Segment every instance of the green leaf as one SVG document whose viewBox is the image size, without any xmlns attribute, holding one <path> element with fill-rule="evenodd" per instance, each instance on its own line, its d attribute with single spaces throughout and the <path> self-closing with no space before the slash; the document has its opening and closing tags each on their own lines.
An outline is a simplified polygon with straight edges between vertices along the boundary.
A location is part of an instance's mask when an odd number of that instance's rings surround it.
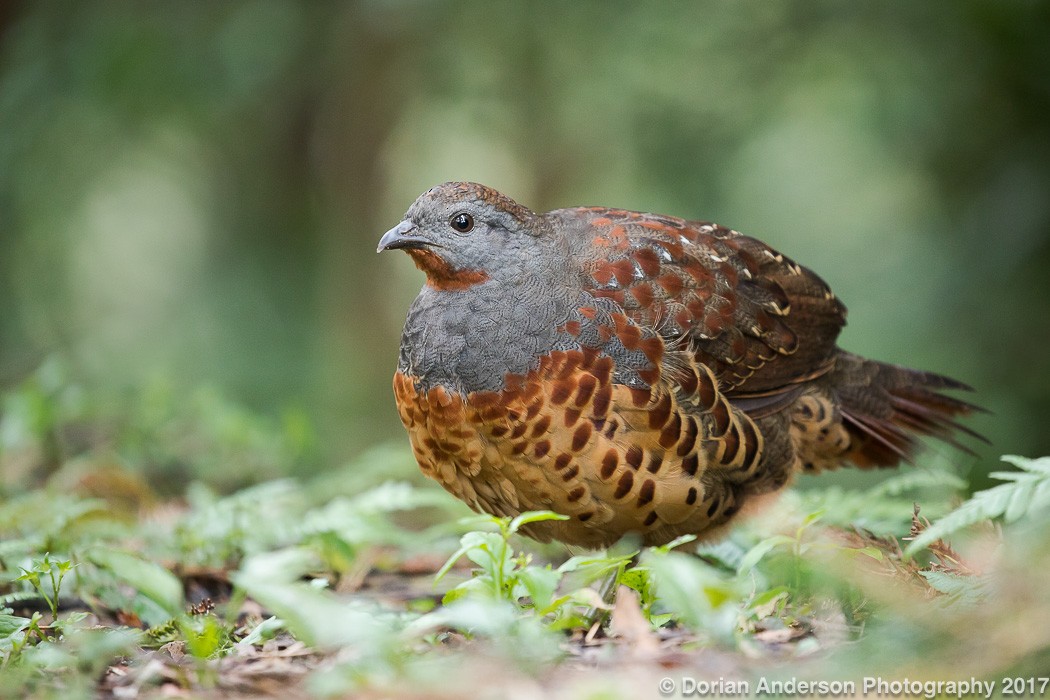
<svg viewBox="0 0 1050 700">
<path fill-rule="evenodd" d="M 462 599 L 470 598 L 491 599 L 494 585 L 493 579 L 487 575 L 481 575 L 466 580 L 446 592 L 442 599 L 442 603 L 447 605 Z"/>
<path fill-rule="evenodd" d="M 441 580 L 455 564 L 466 552 L 466 548 L 462 546 L 453 553 L 436 573 L 434 579 L 435 584 L 441 581 Z"/>
<path fill-rule="evenodd" d="M 684 534 L 686 535 L 681 535 L 675 538 L 671 541 L 657 548 L 661 552 L 665 553 L 670 551 L 685 544 L 692 542 L 697 539 L 697 536 L 693 534 Z"/>
<path fill-rule="evenodd" d="M 257 625 L 243 638 L 236 645 L 240 647 L 246 647 L 255 645 L 259 645 L 275 637 L 277 633 L 286 628 L 284 621 L 275 616 L 270 616 Z"/>
<path fill-rule="evenodd" d="M 273 583 L 292 583 L 298 580 L 307 572 L 319 564 L 315 553 L 305 548 L 297 547 L 288 548 L 259 554 L 250 557 L 243 562 L 239 574 L 244 577 L 249 579 Z"/>
<path fill-rule="evenodd" d="M 28 582 L 35 588 L 39 588 L 40 584 L 40 574 L 38 571 L 21 568 L 22 574 L 13 580 L 17 582 Z"/>
<path fill-rule="evenodd" d="M 752 547 L 744 556 L 739 563 L 738 574 L 742 576 L 747 575 L 759 562 L 763 557 L 775 548 L 782 545 L 790 545 L 795 543 L 795 539 L 785 535 L 776 535 L 761 541 Z"/>
<path fill-rule="evenodd" d="M 714 569 L 693 556 L 674 552 L 664 554 L 657 552 L 647 552 L 644 556 L 644 562 L 651 570 L 658 599 L 683 622 L 693 628 L 707 630 L 724 639 L 731 637 L 736 627 L 738 612 L 736 604 L 740 602 L 741 597 L 734 581 L 723 577 Z"/>
<path fill-rule="evenodd" d="M 186 641 L 186 649 L 194 657 L 198 659 L 209 659 L 219 654 L 225 647 L 229 641 L 228 631 L 213 615 L 208 615 L 189 619 L 183 618 L 179 624 L 183 637 Z"/>
<path fill-rule="evenodd" d="M 247 593 L 250 597 L 281 618 L 296 637 L 308 645 L 332 649 L 355 644 L 372 646 L 387 638 L 387 631 L 379 616 L 357 608 L 328 591 L 297 583 L 272 582 L 259 579 L 241 572 L 231 574 L 232 582 Z"/>
<path fill-rule="evenodd" d="M 859 554 L 867 556 L 877 561 L 882 562 L 886 559 L 885 554 L 878 548 L 874 546 L 867 546 L 860 548 L 848 548 L 844 550 L 845 552 Z"/>
<path fill-rule="evenodd" d="M 1013 455 L 1002 455 L 1001 460 L 1011 464 L 1026 471 L 1040 473 L 1046 476 L 1050 477 L 1050 456 L 1046 456 L 1034 459 Z"/>
<path fill-rule="evenodd" d="M 781 603 L 790 597 L 790 590 L 784 586 L 777 586 L 756 595 L 750 602 L 748 606 L 752 615 L 756 619 L 763 619 L 774 614 Z"/>
<path fill-rule="evenodd" d="M 87 559 L 102 568 L 110 571 L 119 579 L 137 590 L 144 596 L 160 606 L 167 613 L 174 617 L 180 614 L 184 606 L 183 588 L 179 579 L 166 569 L 153 562 L 147 561 L 125 551 L 106 547 L 95 547 L 86 552 Z"/>
<path fill-rule="evenodd" d="M 804 518 L 802 526 L 803 529 L 821 520 L 826 515 L 823 509 L 808 513 Z"/>
<path fill-rule="evenodd" d="M 545 614 L 551 611 L 553 595 L 561 579 L 561 573 L 546 567 L 529 566 L 517 571 L 515 575 L 519 583 L 524 587 L 532 601 L 534 608 L 541 614 Z"/>
<path fill-rule="evenodd" d="M 909 480 L 894 478 L 869 490 L 846 490 L 836 486 L 825 486 L 821 488 L 787 495 L 799 499 L 799 509 L 805 512 L 819 511 L 823 513 L 822 522 L 849 528 L 858 527 L 878 535 L 890 535 L 899 536 L 910 528 L 913 505 L 917 498 L 892 495 L 902 491 L 908 491 L 928 482 L 932 486 L 942 480 L 940 476 L 934 477 L 925 474 L 921 479 Z M 947 501 L 939 499 L 943 493 L 920 497 L 925 515 L 934 519 L 950 511 Z M 939 475 L 944 472 L 934 472 Z"/>
<path fill-rule="evenodd" d="M 507 529 L 508 533 L 516 533 L 524 525 L 536 522 L 555 520 L 567 520 L 568 516 L 545 510 L 543 511 L 529 511 L 516 516 L 510 523 Z"/>
<path fill-rule="evenodd" d="M 411 634 L 420 634 L 443 628 L 457 629 L 467 633 L 498 637 L 507 635 L 517 622 L 518 613 L 515 607 L 503 601 L 481 598 L 471 598 L 464 600 L 460 600 L 420 617 L 407 626 L 406 631 Z"/>
<path fill-rule="evenodd" d="M 503 544 L 502 536 L 497 533 L 471 531 L 463 535 L 460 540 L 460 546 L 448 559 L 435 575 L 435 583 L 441 580 L 458 560 L 466 554 L 473 562 L 478 563 L 470 553 L 474 550 L 487 547 L 491 552 L 493 547 Z"/>
<path fill-rule="evenodd" d="M 866 492 L 870 498 L 880 498 L 888 496 L 898 496 L 903 493 L 926 487 L 948 487 L 958 490 L 966 488 L 966 481 L 953 473 L 944 470 L 922 469 L 917 469 L 903 472 L 881 482 Z"/>
<path fill-rule="evenodd" d="M 1008 523 L 1018 520 L 1037 510 L 1050 506 L 1050 456 L 1034 460 L 1013 456 L 1004 456 L 1003 460 L 1012 463 L 1022 471 L 1014 472 L 994 472 L 990 476 L 1007 482 L 975 494 L 955 510 L 935 522 L 916 537 L 905 549 L 905 555 L 910 556 L 933 542 L 966 527 L 985 520 L 1001 518 Z"/>
<path fill-rule="evenodd" d="M 0 640 L 8 638 L 24 629 L 30 623 L 30 619 L 22 617 L 6 614 L 0 614 Z"/>
<path fill-rule="evenodd" d="M 499 530 L 502 524 L 506 522 L 505 519 L 483 513 L 481 514 L 474 514 L 461 518 L 457 521 L 457 525 L 462 528 L 469 531 L 485 528 L 491 528 L 495 530 Z"/>
<path fill-rule="evenodd" d="M 353 509 L 361 514 L 394 512 L 409 510 L 425 506 L 434 506 L 443 504 L 447 498 L 447 494 L 439 490 L 423 489 L 418 488 L 409 483 L 394 481 L 388 481 L 355 496 L 349 502 Z"/>
<path fill-rule="evenodd" d="M 983 601 L 988 595 L 988 582 L 985 578 L 978 576 L 968 576 L 939 571 L 921 571 L 920 573 L 926 580 L 930 587 L 959 603 L 966 605 L 975 605 Z"/>
<path fill-rule="evenodd" d="M 460 559 L 465 554 L 472 549 L 484 546 L 484 542 L 491 542 L 487 537 L 494 537 L 501 542 L 500 535 L 494 532 L 483 532 L 471 531 L 460 537 L 460 547 L 447 558 L 445 562 L 434 576 L 434 581 L 436 585 Z"/>
<path fill-rule="evenodd" d="M 635 555 L 636 551 L 620 556 L 596 555 L 576 555 L 565 561 L 557 570 L 562 573 L 578 572 L 585 584 L 591 583 L 627 565 Z"/>
<path fill-rule="evenodd" d="M 695 553 L 708 561 L 712 561 L 721 567 L 732 572 L 738 571 L 748 550 L 739 542 L 729 538 L 711 543 L 705 543 L 697 548 Z"/>
<path fill-rule="evenodd" d="M 626 570 L 619 578 L 618 583 L 639 592 L 643 592 L 648 586 L 650 582 L 650 577 L 648 569 L 641 567 L 634 567 Z"/>
</svg>

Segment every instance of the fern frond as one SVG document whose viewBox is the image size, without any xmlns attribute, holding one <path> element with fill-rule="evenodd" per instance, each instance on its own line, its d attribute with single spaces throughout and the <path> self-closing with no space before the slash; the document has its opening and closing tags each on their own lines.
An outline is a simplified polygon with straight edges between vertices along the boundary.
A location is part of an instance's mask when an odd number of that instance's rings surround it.
<svg viewBox="0 0 1050 700">
<path fill-rule="evenodd" d="M 935 541 L 943 538 L 963 528 L 982 521 L 1000 518 L 1007 523 L 1013 522 L 1050 505 L 1050 456 L 1033 460 L 1016 456 L 1005 456 L 1001 459 L 1017 466 L 1020 471 L 1012 472 L 996 472 L 989 475 L 1006 482 L 992 488 L 978 492 L 952 512 L 935 522 L 916 537 L 906 548 L 905 554 L 910 556 Z"/>
<path fill-rule="evenodd" d="M 877 498 L 899 496 L 903 493 L 926 487 L 948 487 L 961 490 L 967 486 L 964 479 L 948 471 L 923 469 L 919 470 L 905 471 L 883 481 L 868 491 L 867 495 L 871 498 Z"/>
<path fill-rule="evenodd" d="M 897 535 L 907 531 L 915 498 L 907 498 L 903 496 L 874 495 L 869 491 L 845 490 L 837 486 L 830 486 L 823 489 L 803 492 L 800 497 L 800 508 L 809 513 L 822 511 L 822 523 L 849 528 L 858 527 L 878 535 Z M 922 500 L 924 512 L 934 517 L 950 512 L 950 507 L 946 501 L 924 499 Z"/>
<path fill-rule="evenodd" d="M 28 590 L 22 591 L 13 591 L 0 596 L 0 608 L 9 606 L 31 600 L 42 600 L 41 596 L 36 591 Z"/>
<path fill-rule="evenodd" d="M 979 576 L 969 576 L 943 571 L 921 571 L 920 573 L 930 587 L 945 596 L 952 602 L 963 605 L 974 606 L 983 602 L 990 595 L 989 582 L 987 578 Z"/>
</svg>

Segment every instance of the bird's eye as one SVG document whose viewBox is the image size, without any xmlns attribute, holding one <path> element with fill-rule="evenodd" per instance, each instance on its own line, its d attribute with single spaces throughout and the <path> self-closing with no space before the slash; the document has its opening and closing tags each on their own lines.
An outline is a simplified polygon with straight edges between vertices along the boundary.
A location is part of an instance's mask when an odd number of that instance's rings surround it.
<svg viewBox="0 0 1050 700">
<path fill-rule="evenodd" d="M 465 212 L 461 212 L 452 216 L 450 220 L 450 226 L 459 233 L 469 233 L 474 227 L 475 223 L 473 217 Z"/>
</svg>

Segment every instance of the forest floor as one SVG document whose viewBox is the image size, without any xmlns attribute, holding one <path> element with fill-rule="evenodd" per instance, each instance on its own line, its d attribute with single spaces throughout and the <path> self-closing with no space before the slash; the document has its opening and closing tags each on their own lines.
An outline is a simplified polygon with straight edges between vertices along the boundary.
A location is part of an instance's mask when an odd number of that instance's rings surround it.
<svg viewBox="0 0 1050 700">
<path fill-rule="evenodd" d="M 134 475 L 113 468 L 81 472 L 71 489 L 41 488 L 7 499 L 0 508 L 0 555 L 7 581 L 0 590 L 0 695 L 7 697 L 444 697 L 587 698 L 782 695 L 816 697 L 874 694 L 885 683 L 883 697 L 949 696 L 990 682 L 1001 696 L 1022 680 L 1026 697 L 1045 697 L 1050 658 L 1050 593 L 1045 585 L 1050 535 L 1050 460 L 1017 460 L 1013 479 L 955 506 L 933 500 L 934 526 L 912 504 L 919 495 L 951 490 L 952 475 L 928 470 L 900 472 L 863 493 L 836 488 L 788 493 L 768 512 L 739 526 L 725 541 L 699 546 L 687 539 L 662 548 L 580 552 L 527 540 L 514 532 L 537 513 L 512 521 L 465 515 L 461 506 L 427 483 L 383 482 L 364 490 L 326 478 L 316 482 L 268 481 L 221 497 L 197 484 L 180 500 L 140 502 L 146 486 Z M 950 530 L 966 545 L 956 549 L 938 534 Z M 390 459 L 398 452 L 386 450 L 365 460 Z"/>
</svg>

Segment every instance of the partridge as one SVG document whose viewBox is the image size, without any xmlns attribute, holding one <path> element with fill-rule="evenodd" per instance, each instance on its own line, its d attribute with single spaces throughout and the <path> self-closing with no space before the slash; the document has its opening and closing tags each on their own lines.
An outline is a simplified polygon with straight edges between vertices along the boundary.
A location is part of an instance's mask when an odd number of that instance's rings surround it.
<svg viewBox="0 0 1050 700">
<path fill-rule="evenodd" d="M 606 546 L 632 532 L 652 546 L 685 534 L 709 535 L 729 523 L 746 505 L 783 488 L 796 474 L 852 465 L 863 468 L 890 466 L 909 459 L 918 448 L 917 435 L 932 435 L 955 444 L 954 431 L 973 433 L 952 419 L 976 407 L 940 392 L 970 387 L 944 376 L 869 360 L 836 347 L 836 339 L 845 322 L 846 309 L 820 277 L 764 243 L 713 223 L 607 208 L 572 208 L 536 213 L 483 184 L 451 182 L 426 191 L 410 207 L 403 221 L 380 238 L 378 251 L 404 249 L 427 278 L 407 313 L 393 386 L 398 410 L 421 470 L 474 509 L 503 517 L 546 508 L 568 519 L 533 523 L 526 531 L 531 537 L 590 547 Z"/>
</svg>

